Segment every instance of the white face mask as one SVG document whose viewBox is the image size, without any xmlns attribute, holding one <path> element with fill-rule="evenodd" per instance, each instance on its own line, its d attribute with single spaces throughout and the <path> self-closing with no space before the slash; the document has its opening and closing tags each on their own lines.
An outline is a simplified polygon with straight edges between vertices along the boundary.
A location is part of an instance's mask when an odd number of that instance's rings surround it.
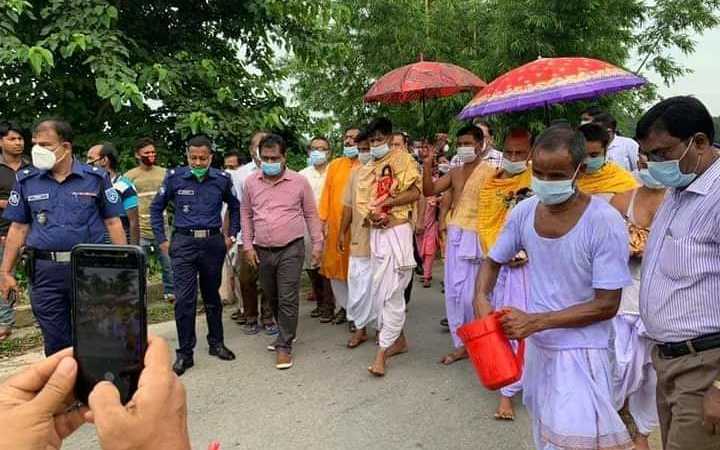
<svg viewBox="0 0 720 450">
<path fill-rule="evenodd" d="M 45 171 L 53 169 L 55 165 L 59 162 L 54 152 L 51 150 L 36 144 L 32 148 L 31 154 L 32 158 L 32 162 L 35 167 L 40 170 L 45 170 Z"/>
<path fill-rule="evenodd" d="M 457 154 L 460 159 L 464 163 L 470 163 L 474 161 L 477 157 L 475 147 L 468 146 L 466 147 L 461 147 L 457 148 Z"/>
</svg>

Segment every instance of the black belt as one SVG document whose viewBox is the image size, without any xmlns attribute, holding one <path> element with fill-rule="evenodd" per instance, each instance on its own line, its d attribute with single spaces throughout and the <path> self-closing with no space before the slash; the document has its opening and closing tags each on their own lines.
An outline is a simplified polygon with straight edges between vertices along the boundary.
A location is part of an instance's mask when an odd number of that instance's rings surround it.
<svg viewBox="0 0 720 450">
<path fill-rule="evenodd" d="M 174 234 L 177 234 L 189 236 L 200 239 L 205 239 L 217 235 L 221 234 L 221 230 L 219 228 L 201 229 L 175 228 Z"/>
<path fill-rule="evenodd" d="M 279 251 L 283 250 L 295 244 L 299 241 L 301 241 L 305 238 L 301 237 L 300 237 L 298 238 L 293 240 L 286 244 L 287 245 L 276 247 L 267 247 L 256 245 L 254 246 L 258 249 L 265 251 L 271 251 L 269 252 Z"/>
<path fill-rule="evenodd" d="M 64 252 L 60 252 L 48 251 L 33 249 L 32 254 L 35 259 L 51 261 L 61 263 L 71 263 L 71 251 Z"/>
<path fill-rule="evenodd" d="M 664 359 L 671 359 L 683 356 L 717 348 L 720 348 L 720 333 L 702 336 L 685 342 L 669 343 L 657 344 L 660 356 Z"/>
</svg>

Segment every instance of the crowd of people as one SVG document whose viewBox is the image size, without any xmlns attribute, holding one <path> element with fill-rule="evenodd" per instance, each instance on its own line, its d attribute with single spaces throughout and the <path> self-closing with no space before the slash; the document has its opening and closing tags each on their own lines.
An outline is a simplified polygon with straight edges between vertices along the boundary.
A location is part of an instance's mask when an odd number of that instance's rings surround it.
<svg viewBox="0 0 720 450">
<path fill-rule="evenodd" d="M 34 402 L 49 403 L 41 388 L 47 379 L 76 370 L 68 361 L 70 291 L 68 258 L 71 247 L 79 242 L 135 243 L 160 256 L 166 300 L 174 302 L 179 346 L 173 370 L 179 376 L 194 365 L 196 304 L 200 288 L 209 330 L 207 338 L 210 354 L 226 361 L 236 357 L 224 344 L 222 303 L 239 302 L 232 317 L 248 336 L 262 332 L 274 337 L 275 368 L 283 370 L 293 367 L 303 271 L 310 279 L 309 299 L 317 303 L 311 315 L 322 323 L 348 325 L 347 348 L 352 349 L 375 340 L 377 351 L 367 370 L 374 377 L 386 376 L 388 359 L 410 350 L 405 318 L 415 274 L 430 288 L 437 254 L 443 256 L 445 303 L 452 350 L 440 359 L 445 366 L 469 357 L 457 329 L 496 310 L 510 340 L 526 339 L 523 379 L 500 390 L 495 419 L 514 420 L 513 398 L 520 392 L 530 415 L 537 449 L 648 449 L 648 435 L 659 426 L 664 449 L 720 449 L 720 313 L 715 296 L 720 288 L 720 160 L 712 117 L 704 105 L 694 97 L 673 97 L 656 104 L 639 119 L 633 140 L 619 135 L 614 117 L 597 107 L 587 109 L 577 125 L 564 120 L 553 123 L 536 136 L 521 126 L 503 131 L 500 149 L 495 147 L 495 132 L 486 121 L 465 125 L 451 137 L 439 133 L 432 142 L 411 139 L 383 117 L 344 130 L 342 154 L 334 157 L 330 140 L 316 136 L 309 141 L 307 167 L 298 173 L 287 167 L 288 148 L 282 136 L 260 130 L 252 136 L 245 165 L 237 152 L 225 153 L 225 171 L 211 167 L 216 149 L 206 135 L 193 136 L 187 143 L 187 165 L 167 170 L 157 167 L 154 141 L 140 138 L 134 150 L 139 166 L 122 176 L 117 172 L 117 150 L 108 142 L 90 148 L 85 165 L 72 156 L 72 128 L 60 119 L 41 122 L 33 132 L 32 166 L 22 155 L 22 130 L 10 122 L 1 128 L 0 188 L 4 255 L 0 271 L 3 299 L 10 299 L 17 285 L 12 272 L 22 246 L 29 248 L 33 259 L 31 303 L 43 333 L 48 360 L 38 366 L 46 379 L 20 375 L 0 389 L 39 392 Z M 101 436 L 118 436 L 132 418 L 112 429 L 102 410 L 121 408 L 111 387 L 102 382 L 90 399 L 90 412 L 73 410 L 56 425 L 58 440 L 85 420 L 94 420 Z M 175 378 L 163 392 L 178 410 L 185 409 L 183 387 Z M 10 332 L 11 307 L 0 302 L 0 334 Z M 626 407 L 637 428 L 632 437 L 618 412 Z M 147 409 L 148 389 L 140 389 L 135 402 Z M 158 358 L 160 340 L 154 340 L 147 358 Z M 168 227 L 166 209 L 173 204 L 173 225 Z"/>
</svg>

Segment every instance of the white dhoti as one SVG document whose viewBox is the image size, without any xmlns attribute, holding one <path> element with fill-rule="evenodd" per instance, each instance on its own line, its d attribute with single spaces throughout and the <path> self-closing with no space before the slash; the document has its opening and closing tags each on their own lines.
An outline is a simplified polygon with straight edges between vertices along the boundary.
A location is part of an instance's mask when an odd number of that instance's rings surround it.
<svg viewBox="0 0 720 450">
<path fill-rule="evenodd" d="M 505 307 L 513 307 L 523 311 L 527 311 L 527 307 L 530 289 L 529 278 L 529 269 L 527 264 L 514 268 L 506 265 L 501 268 L 494 291 L 492 295 L 492 305 L 494 310 L 499 310 Z M 501 389 L 501 395 L 508 398 L 512 397 L 522 390 L 522 379 Z M 514 350 L 517 351 L 518 341 L 511 341 Z"/>
<path fill-rule="evenodd" d="M 372 266 L 370 257 L 359 257 L 349 256 L 348 281 L 348 291 L 347 314 L 348 320 L 352 320 L 357 328 L 365 328 L 375 317 L 371 293 L 372 285 Z"/>
<path fill-rule="evenodd" d="M 607 449 L 620 450 L 634 448 L 628 432 L 613 404 L 612 373 L 607 349 L 595 349 L 591 348 L 554 350 L 536 346 L 532 337 L 527 340 L 524 383 L 524 402 L 533 420 L 533 431 L 536 448 L 543 450 Z"/>
<path fill-rule="evenodd" d="M 387 229 L 372 229 L 370 235 L 372 275 L 372 297 L 377 315 L 379 334 L 379 344 L 382 349 L 387 349 L 397 340 L 403 329 L 405 321 L 405 306 L 404 292 L 411 280 L 413 270 L 416 265 L 413 252 L 413 231 L 410 224 L 403 224 Z"/>
<path fill-rule="evenodd" d="M 659 423 L 656 400 L 656 394 L 657 376 L 651 360 L 651 348 L 652 344 L 647 337 L 645 328 L 639 315 L 633 314 L 622 314 L 615 317 L 612 321 L 615 335 L 614 344 L 615 359 L 614 374 L 614 404 L 616 409 L 620 410 L 627 399 L 629 411 L 635 422 L 640 433 L 647 435 L 657 428 Z"/>
<path fill-rule="evenodd" d="M 336 304 L 340 308 L 347 309 L 348 299 L 348 284 L 346 281 L 335 279 L 330 279 L 331 286 L 335 300 Z"/>
<path fill-rule="evenodd" d="M 237 300 L 241 300 L 239 279 L 236 272 L 238 251 L 238 244 L 235 243 L 224 259 L 222 270 L 221 284 L 219 288 L 219 294 L 222 300 L 233 303 Z"/>
</svg>

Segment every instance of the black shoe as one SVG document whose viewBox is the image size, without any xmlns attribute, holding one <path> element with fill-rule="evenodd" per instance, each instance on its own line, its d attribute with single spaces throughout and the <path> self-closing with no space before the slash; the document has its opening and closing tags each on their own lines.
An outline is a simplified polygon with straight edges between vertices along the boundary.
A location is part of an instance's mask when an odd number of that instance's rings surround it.
<svg viewBox="0 0 720 450">
<path fill-rule="evenodd" d="M 321 313 L 320 309 L 321 308 L 317 307 L 311 311 L 310 316 L 310 317 L 315 318 L 316 318 L 320 317 Z"/>
<path fill-rule="evenodd" d="M 440 322 L 441 326 L 445 328 L 449 328 L 448 318 L 443 318 Z"/>
<path fill-rule="evenodd" d="M 194 362 L 192 357 L 188 357 L 179 355 L 177 355 L 176 360 L 173 366 L 173 371 L 179 376 L 183 375 L 186 370 L 194 366 Z"/>
<path fill-rule="evenodd" d="M 347 322 L 347 317 L 345 308 L 341 308 L 335 316 L 334 321 L 334 323 L 338 325 L 343 324 Z"/>
<path fill-rule="evenodd" d="M 222 344 L 210 348 L 209 353 L 211 356 L 215 356 L 222 360 L 233 360 L 236 358 L 235 354 Z"/>
</svg>

